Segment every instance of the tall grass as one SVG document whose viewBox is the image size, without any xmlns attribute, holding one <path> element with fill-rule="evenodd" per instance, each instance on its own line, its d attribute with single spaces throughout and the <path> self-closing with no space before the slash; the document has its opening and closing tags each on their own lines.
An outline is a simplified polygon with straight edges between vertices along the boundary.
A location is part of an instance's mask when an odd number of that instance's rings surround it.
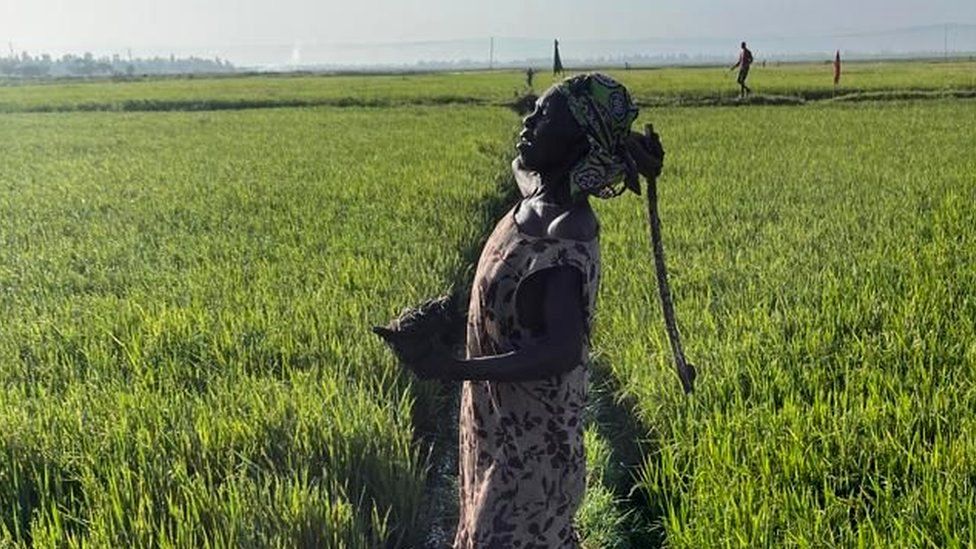
<svg viewBox="0 0 976 549">
<path fill-rule="evenodd" d="M 652 111 L 642 115 L 654 121 L 669 153 L 660 188 L 671 279 L 687 354 L 701 369 L 698 390 L 684 398 L 673 370 L 657 301 L 642 202 L 634 198 L 602 205 L 605 280 L 596 341 L 636 405 L 653 448 L 644 458 L 642 489 L 661 511 L 657 520 L 670 546 L 955 546 L 971 544 L 976 520 L 976 442 L 972 431 L 976 397 L 976 210 L 976 113 L 968 103 L 946 103 L 818 107 L 801 110 L 768 108 Z"/>
<path fill-rule="evenodd" d="M 479 235 L 469 216 L 494 193 L 501 147 L 507 149 L 513 118 L 502 109 L 417 108 L 376 110 L 305 109 L 204 114 L 94 114 L 5 116 L 0 131 L 0 528 L 0 539 L 37 546 L 364 546 L 409 544 L 422 527 L 427 451 L 414 441 L 412 415 L 424 411 L 410 382 L 367 328 L 394 315 L 398 308 L 440 291 L 462 265 L 461 251 Z"/>
</svg>

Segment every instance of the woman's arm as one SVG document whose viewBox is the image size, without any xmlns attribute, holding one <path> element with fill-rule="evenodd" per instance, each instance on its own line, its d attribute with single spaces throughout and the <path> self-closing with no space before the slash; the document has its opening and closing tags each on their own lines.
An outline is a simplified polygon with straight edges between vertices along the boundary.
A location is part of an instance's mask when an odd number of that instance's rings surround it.
<svg viewBox="0 0 976 549">
<path fill-rule="evenodd" d="M 409 366 L 420 378 L 454 380 L 476 380 L 510 382 L 540 380 L 569 371 L 579 365 L 583 348 L 584 328 L 582 294 L 582 275 L 575 267 L 555 268 L 547 277 L 543 305 L 545 336 L 518 350 L 502 354 L 468 359 L 455 358 L 442 349 Z"/>
</svg>

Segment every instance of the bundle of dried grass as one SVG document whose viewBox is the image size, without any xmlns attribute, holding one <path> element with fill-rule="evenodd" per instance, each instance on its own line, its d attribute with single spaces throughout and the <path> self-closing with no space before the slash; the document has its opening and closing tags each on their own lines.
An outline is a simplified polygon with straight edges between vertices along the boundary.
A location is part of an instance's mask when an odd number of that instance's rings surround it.
<svg viewBox="0 0 976 549">
<path fill-rule="evenodd" d="M 375 325 L 372 329 L 396 354 L 401 362 L 408 364 L 417 361 L 437 346 L 441 346 L 452 349 L 458 346 L 463 340 L 464 335 L 466 303 L 458 294 L 450 294 L 428 300 L 415 307 L 404 309 L 402 313 L 385 327 Z"/>
</svg>

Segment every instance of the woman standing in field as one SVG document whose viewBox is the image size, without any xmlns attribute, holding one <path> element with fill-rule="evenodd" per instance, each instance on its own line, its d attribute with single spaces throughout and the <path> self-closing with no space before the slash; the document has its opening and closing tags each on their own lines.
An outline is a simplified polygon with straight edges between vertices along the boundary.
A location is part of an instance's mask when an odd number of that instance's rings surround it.
<svg viewBox="0 0 976 549">
<path fill-rule="evenodd" d="M 582 416 L 586 399 L 589 335 L 600 276 L 598 222 L 588 197 L 611 198 L 629 188 L 639 194 L 638 172 L 653 178 L 659 173 L 664 153 L 656 136 L 645 138 L 629 130 L 638 112 L 624 86 L 600 73 L 572 77 L 546 91 L 524 122 L 513 167 L 523 197 L 497 224 L 481 253 L 471 293 L 467 319 L 466 359 L 454 358 L 446 348 L 437 346 L 404 362 L 420 378 L 463 380 L 460 422 L 460 517 L 454 545 L 458 548 L 513 547 L 575 547 L 578 542 L 572 523 L 586 487 Z"/>
</svg>

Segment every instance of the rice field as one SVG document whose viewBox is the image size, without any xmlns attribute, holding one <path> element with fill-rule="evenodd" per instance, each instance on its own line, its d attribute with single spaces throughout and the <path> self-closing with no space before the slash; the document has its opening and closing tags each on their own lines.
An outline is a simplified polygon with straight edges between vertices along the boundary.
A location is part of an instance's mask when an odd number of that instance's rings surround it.
<svg viewBox="0 0 976 549">
<path fill-rule="evenodd" d="M 336 76 L 295 75 L 275 77 L 253 76 L 209 78 L 147 78 L 130 81 L 76 80 L 24 85 L 0 79 L 0 112 L 87 110 L 201 110 L 301 106 L 367 106 L 438 105 L 451 103 L 493 105 L 509 103 L 528 90 L 523 72 L 517 71 L 475 72 L 460 73 Z M 754 64 L 749 81 L 756 93 L 814 99 L 846 94 L 912 90 L 929 92 L 976 89 L 976 61 L 957 60 L 937 63 L 877 63 L 859 62 L 845 63 L 840 86 L 834 91 L 832 64 Z M 610 68 L 606 72 L 627 83 L 636 100 L 647 104 L 710 100 L 735 97 L 738 91 L 735 74 L 725 67 L 625 70 Z M 543 70 L 534 79 L 535 92 L 540 92 L 557 80 Z"/>
<path fill-rule="evenodd" d="M 639 485 L 655 508 L 652 513 L 669 545 L 680 547 L 727 546 L 969 546 L 976 535 L 976 444 L 973 428 L 976 399 L 976 161 L 976 106 L 969 101 L 836 107 L 664 110 L 642 114 L 666 137 L 669 165 L 659 184 L 672 285 L 688 358 L 700 368 L 699 387 L 691 398 L 681 396 L 656 300 L 642 204 L 636 198 L 603 205 L 605 282 L 596 349 L 622 382 L 649 437 Z"/>
<path fill-rule="evenodd" d="M 434 546 L 434 524 L 451 525 L 451 473 L 435 466 L 457 449 L 425 438 L 430 427 L 450 422 L 451 387 L 412 381 L 368 330 L 406 306 L 464 284 L 481 241 L 514 191 L 506 173 L 519 116 L 500 105 L 525 88 L 518 72 L 447 75 L 180 79 L 0 86 L 0 534 L 0 546 L 47 547 L 415 547 Z M 838 546 L 968 546 L 976 535 L 976 212 L 976 102 L 945 100 L 822 102 L 786 107 L 645 107 L 638 123 L 653 122 L 669 154 L 659 190 L 672 287 L 687 354 L 701 372 L 695 395 L 683 397 L 672 366 L 657 298 L 642 196 L 598 202 L 604 267 L 592 366 L 600 375 L 586 437 L 592 482 L 579 521 L 585 547 Z M 851 64 L 849 86 L 861 90 L 976 90 L 976 64 Z M 734 93 L 734 81 L 710 85 L 717 68 L 613 72 L 648 104 L 656 97 Z M 829 65 L 783 66 L 752 73 L 756 91 L 814 96 L 829 88 Z M 68 112 L 93 104 L 123 111 L 129 101 L 171 112 Z"/>
<path fill-rule="evenodd" d="M 0 309 L 0 539 L 36 546 L 371 546 L 384 541 L 408 544 L 423 513 L 425 451 L 413 442 L 415 391 L 368 328 L 429 294 L 444 291 L 462 269 L 460 250 L 479 237 L 481 205 L 496 191 L 504 136 L 512 132 L 512 116 L 502 109 L 408 108 L 379 110 L 335 109 L 139 114 L 9 115 L 0 127 Z"/>
</svg>

